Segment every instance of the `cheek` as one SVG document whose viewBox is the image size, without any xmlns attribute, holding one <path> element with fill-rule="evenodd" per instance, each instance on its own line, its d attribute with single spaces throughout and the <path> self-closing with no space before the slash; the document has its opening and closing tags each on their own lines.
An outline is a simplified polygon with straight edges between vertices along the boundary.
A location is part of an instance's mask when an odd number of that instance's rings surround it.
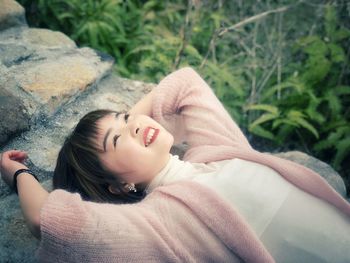
<svg viewBox="0 0 350 263">
<path fill-rule="evenodd" d="M 152 151 L 141 145 L 132 140 L 129 140 L 124 143 L 122 147 L 120 147 L 120 152 L 123 156 L 122 158 L 125 162 L 127 164 L 132 167 L 130 168 L 134 170 L 139 166 L 144 165 L 148 163 L 152 153 Z"/>
<path fill-rule="evenodd" d="M 118 158 L 114 152 L 109 152 L 101 157 L 101 161 L 103 166 L 108 170 L 116 173 L 120 172 L 123 170 L 122 166 L 123 166 L 121 162 L 120 164 L 120 158 Z"/>
<path fill-rule="evenodd" d="M 122 163 L 123 171 L 127 172 L 125 180 L 130 180 L 137 183 L 145 181 L 145 179 L 152 172 L 153 166 L 157 159 L 155 157 L 153 152 L 148 150 L 147 148 L 143 147 L 136 143 L 130 142 L 126 145 L 120 150 L 120 160 Z"/>
</svg>

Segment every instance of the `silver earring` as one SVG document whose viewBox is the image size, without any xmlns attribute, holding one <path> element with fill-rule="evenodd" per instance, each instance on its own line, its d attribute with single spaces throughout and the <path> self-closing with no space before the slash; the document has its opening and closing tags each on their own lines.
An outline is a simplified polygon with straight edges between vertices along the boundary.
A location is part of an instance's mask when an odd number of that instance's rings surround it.
<svg viewBox="0 0 350 263">
<path fill-rule="evenodd" d="M 134 183 L 131 183 L 130 185 L 129 183 L 127 187 L 130 192 L 131 190 L 135 192 L 137 191 L 137 190 Z"/>
</svg>

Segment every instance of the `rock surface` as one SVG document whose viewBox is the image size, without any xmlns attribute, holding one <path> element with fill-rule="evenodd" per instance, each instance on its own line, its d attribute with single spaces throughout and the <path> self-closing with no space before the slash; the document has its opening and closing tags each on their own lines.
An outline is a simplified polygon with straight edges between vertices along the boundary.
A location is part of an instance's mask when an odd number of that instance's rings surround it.
<svg viewBox="0 0 350 263">
<path fill-rule="evenodd" d="M 9 0 L 0 0 L 0 114 L 1 118 L 0 127 L 0 152 L 12 149 L 20 149 L 25 151 L 29 154 L 28 167 L 35 171 L 39 179 L 47 190 L 51 191 L 52 175 L 58 152 L 66 135 L 70 132 L 79 119 L 88 112 L 96 109 L 105 108 L 120 111 L 126 111 L 153 88 L 155 85 L 121 78 L 111 73 L 113 59 L 107 55 L 89 48 L 78 48 L 73 41 L 63 34 L 45 29 L 28 28 L 24 16 L 23 8 L 13 1 Z M 39 242 L 30 233 L 23 218 L 18 198 L 1 179 L 0 182 L 0 233 L 0 262 L 35 262 L 33 256 Z M 346 193 L 344 184 L 340 176 L 328 165 L 312 157 L 300 152 L 276 153 L 276 155 L 302 164 L 314 170 L 323 176 L 343 197 Z M 172 147 L 171 152 L 179 155 L 181 159 L 187 148 L 186 143 Z"/>
<path fill-rule="evenodd" d="M 19 131 L 24 130 L 35 124 L 38 120 L 47 119 L 52 116 L 69 101 L 74 99 L 85 90 L 95 85 L 105 76 L 110 74 L 114 61 L 112 57 L 89 48 L 77 48 L 74 42 L 62 33 L 43 29 L 27 28 L 24 23 L 19 25 L 0 31 L 0 85 L 2 102 L 7 105 L 12 103 L 11 114 L 12 122 L 0 125 L 0 145 Z M 0 112 L 3 114 L 3 108 Z"/>
<path fill-rule="evenodd" d="M 23 131 L 29 128 L 28 118 L 28 114 L 21 100 L 3 87 L 0 85 L 0 114 L 1 118 L 0 127 L 0 144 L 6 142 L 9 138 L 9 136 Z"/>
<path fill-rule="evenodd" d="M 25 14 L 24 9 L 21 5 L 16 2 L 12 0 L 0 0 L 0 30 L 2 30 L 13 26 L 22 25 L 26 25 Z"/>
</svg>

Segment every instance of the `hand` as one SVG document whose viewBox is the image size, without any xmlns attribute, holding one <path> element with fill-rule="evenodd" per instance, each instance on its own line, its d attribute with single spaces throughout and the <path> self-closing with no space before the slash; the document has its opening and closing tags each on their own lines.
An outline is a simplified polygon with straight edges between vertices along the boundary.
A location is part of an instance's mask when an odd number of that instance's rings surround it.
<svg viewBox="0 0 350 263">
<path fill-rule="evenodd" d="M 1 177 L 12 189 L 13 183 L 13 176 L 15 172 L 19 169 L 28 169 L 28 167 L 24 165 L 24 162 L 28 157 L 27 153 L 23 151 L 17 150 L 8 150 L 10 151 L 3 152 L 0 156 L 0 169 Z"/>
</svg>

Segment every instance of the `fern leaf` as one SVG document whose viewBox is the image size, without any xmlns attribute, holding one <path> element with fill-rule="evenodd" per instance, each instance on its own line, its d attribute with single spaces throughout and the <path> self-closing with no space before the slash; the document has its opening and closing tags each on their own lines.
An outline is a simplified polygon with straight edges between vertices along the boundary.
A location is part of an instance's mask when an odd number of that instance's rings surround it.
<svg viewBox="0 0 350 263">
<path fill-rule="evenodd" d="M 333 161 L 333 164 L 336 169 L 339 169 L 341 163 L 350 152 L 350 137 L 340 140 L 336 147 L 337 151 Z"/>
<path fill-rule="evenodd" d="M 269 139 L 275 141 L 275 137 L 274 134 L 258 125 L 255 126 L 255 127 L 251 129 L 250 127 L 248 128 L 250 132 L 261 137 Z"/>
<path fill-rule="evenodd" d="M 304 119 L 305 115 L 302 112 L 294 110 L 291 110 L 287 115 L 289 118 L 298 124 L 312 133 L 318 140 L 319 136 L 319 135 L 317 131 L 314 126 Z"/>
<path fill-rule="evenodd" d="M 262 115 L 253 122 L 252 121 L 251 126 L 252 130 L 256 125 L 259 125 L 266 122 L 277 118 L 278 116 L 278 115 L 271 113 L 266 113 Z"/>
<path fill-rule="evenodd" d="M 248 105 L 244 108 L 247 110 L 262 110 L 267 111 L 275 115 L 279 115 L 279 111 L 277 107 L 272 105 L 264 104 L 256 104 L 252 105 Z"/>
</svg>

